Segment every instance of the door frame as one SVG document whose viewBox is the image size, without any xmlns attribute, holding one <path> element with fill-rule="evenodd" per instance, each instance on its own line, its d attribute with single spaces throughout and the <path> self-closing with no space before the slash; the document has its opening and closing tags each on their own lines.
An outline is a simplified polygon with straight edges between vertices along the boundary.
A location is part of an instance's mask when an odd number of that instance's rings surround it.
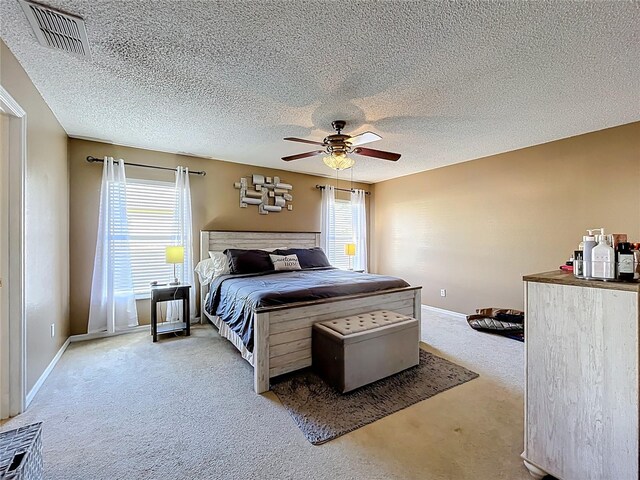
<svg viewBox="0 0 640 480">
<path fill-rule="evenodd" d="M 26 407 L 26 322 L 24 266 L 25 210 L 25 175 L 27 156 L 27 116 L 25 111 L 13 98 L 1 84 L 0 86 L 0 113 L 9 116 L 9 152 L 7 177 L 8 191 L 8 222 L 9 226 L 8 245 L 8 258 L 2 259 L 8 263 L 8 275 L 0 293 L 9 306 L 4 311 L 9 313 L 0 317 L 2 331 L 8 332 L 8 336 L 3 334 L 0 339 L 1 344 L 0 351 L 2 357 L 0 361 L 0 419 L 21 414 Z"/>
</svg>

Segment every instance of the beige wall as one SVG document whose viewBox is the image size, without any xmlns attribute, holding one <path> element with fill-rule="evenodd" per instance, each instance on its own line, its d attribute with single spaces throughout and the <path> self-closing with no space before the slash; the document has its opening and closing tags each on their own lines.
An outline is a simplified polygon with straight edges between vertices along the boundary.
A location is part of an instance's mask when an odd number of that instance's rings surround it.
<svg viewBox="0 0 640 480">
<path fill-rule="evenodd" d="M 69 221 L 67 147 L 67 135 L 9 49 L 0 40 L 0 83 L 27 113 L 27 155 L 25 205 L 26 209 L 25 240 L 25 293 L 27 330 L 27 390 L 31 389 L 69 335 Z M 55 323 L 55 338 L 50 336 L 50 326 Z"/>
<path fill-rule="evenodd" d="M 125 147 L 69 138 L 70 198 L 70 248 L 73 253 L 70 259 L 71 283 L 71 329 L 73 334 L 86 333 L 92 272 L 97 230 L 100 185 L 102 172 L 101 164 L 91 164 L 85 161 L 87 156 L 102 157 L 106 155 L 124 159 L 129 162 L 174 167 L 178 165 L 187 166 L 192 170 L 205 170 L 208 174 L 204 177 L 191 176 L 194 247 L 195 255 L 199 256 L 199 231 L 210 229 L 250 231 L 320 231 L 320 206 L 321 192 L 315 188 L 316 184 L 336 183 L 333 179 L 213 160 Z M 293 210 L 259 216 L 255 207 L 239 208 L 239 191 L 233 187 L 234 182 L 253 173 L 280 176 L 284 182 L 293 184 Z M 141 178 L 174 181 L 174 172 L 128 167 L 126 175 L 130 178 Z M 149 323 L 149 301 L 138 301 L 138 311 L 140 323 Z M 350 183 L 342 180 L 339 187 L 348 188 Z M 360 188 L 370 189 L 370 185 L 356 184 Z"/>
<path fill-rule="evenodd" d="M 605 227 L 607 232 L 628 234 L 636 241 L 640 241 L 640 122 L 626 125 L 387 181 L 375 185 L 374 267 L 377 272 L 401 276 L 414 284 L 423 286 L 422 300 L 424 304 L 469 314 L 476 308 L 489 306 L 523 308 L 522 275 L 557 269 L 577 247 L 586 228 Z M 440 298 L 440 288 L 447 288 L 447 298 Z"/>
</svg>

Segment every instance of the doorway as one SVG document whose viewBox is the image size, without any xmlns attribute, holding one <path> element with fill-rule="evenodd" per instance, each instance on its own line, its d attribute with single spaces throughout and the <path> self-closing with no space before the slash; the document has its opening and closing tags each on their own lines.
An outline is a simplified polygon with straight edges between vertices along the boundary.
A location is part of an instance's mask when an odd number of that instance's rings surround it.
<svg viewBox="0 0 640 480">
<path fill-rule="evenodd" d="M 26 113 L 1 85 L 0 87 L 0 418 L 6 418 L 23 412 L 25 408 L 26 394 L 26 334 L 24 296 L 24 174 L 26 159 Z"/>
</svg>

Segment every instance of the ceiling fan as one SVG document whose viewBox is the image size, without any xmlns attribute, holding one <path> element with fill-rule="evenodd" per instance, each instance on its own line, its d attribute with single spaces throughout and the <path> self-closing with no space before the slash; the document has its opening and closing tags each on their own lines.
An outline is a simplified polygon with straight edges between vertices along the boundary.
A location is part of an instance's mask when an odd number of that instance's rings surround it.
<svg viewBox="0 0 640 480">
<path fill-rule="evenodd" d="M 342 170 L 350 168 L 355 164 L 355 160 L 347 155 L 352 153 L 391 161 L 396 161 L 402 156 L 400 154 L 363 147 L 361 145 L 380 140 L 383 138 L 372 132 L 367 132 L 354 136 L 341 134 L 347 122 L 340 120 L 332 121 L 332 127 L 336 130 L 336 134 L 329 135 L 321 142 L 310 140 L 291 137 L 284 138 L 284 140 L 322 146 L 324 148 L 313 151 L 289 156 L 281 157 L 285 161 L 291 161 L 318 155 L 325 155 L 323 160 L 326 165 L 335 170 Z"/>
</svg>

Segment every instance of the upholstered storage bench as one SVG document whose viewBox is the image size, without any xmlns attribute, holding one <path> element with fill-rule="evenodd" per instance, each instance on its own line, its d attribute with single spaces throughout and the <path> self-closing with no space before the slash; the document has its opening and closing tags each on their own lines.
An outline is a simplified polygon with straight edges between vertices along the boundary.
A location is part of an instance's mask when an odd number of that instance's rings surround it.
<svg viewBox="0 0 640 480">
<path fill-rule="evenodd" d="M 313 325 L 312 342 L 312 361 L 314 370 L 324 379 L 339 391 L 344 393 L 402 371 L 419 363 L 419 325 L 416 319 L 390 311 L 380 310 L 317 323 Z"/>
</svg>

